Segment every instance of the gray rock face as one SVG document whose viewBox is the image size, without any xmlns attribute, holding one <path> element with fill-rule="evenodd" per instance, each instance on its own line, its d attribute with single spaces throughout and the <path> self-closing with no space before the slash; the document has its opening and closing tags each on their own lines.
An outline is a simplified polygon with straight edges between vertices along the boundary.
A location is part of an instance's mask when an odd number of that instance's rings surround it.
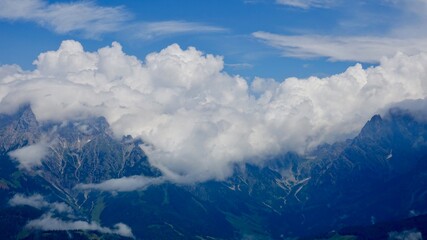
<svg viewBox="0 0 427 240">
<path fill-rule="evenodd" d="M 0 115 L 0 152 L 7 152 L 11 150 L 17 149 L 24 146 L 32 144 L 39 141 L 41 134 L 39 127 L 39 124 L 36 119 L 34 114 L 31 109 L 28 105 L 27 105 L 20 108 L 17 112 L 12 115 Z"/>
<path fill-rule="evenodd" d="M 77 183 L 98 183 L 109 179 L 135 175 L 159 176 L 160 172 L 149 164 L 147 157 L 139 146 L 143 142 L 128 136 L 117 140 L 113 135 L 106 120 L 102 117 L 78 121 L 55 123 L 39 123 L 29 106 L 25 106 L 12 116 L 0 115 L 0 144 L 1 152 L 5 153 L 43 141 L 48 145 L 47 155 L 43 158 L 42 165 L 34 168 L 48 181 L 60 188 L 67 191 L 71 190 Z"/>
<path fill-rule="evenodd" d="M 160 172 L 149 164 L 147 157 L 139 145 L 142 144 L 142 140 L 136 140 L 129 136 L 117 140 L 112 134 L 108 124 L 104 118 L 97 118 L 75 122 L 70 122 L 65 124 L 48 126 L 49 131 L 54 130 L 50 137 L 53 139 L 50 149 L 50 153 L 44 162 L 43 166 L 46 178 L 65 188 L 70 189 L 79 183 L 99 183 L 109 179 L 135 175 L 154 176 L 159 176 Z"/>
</svg>

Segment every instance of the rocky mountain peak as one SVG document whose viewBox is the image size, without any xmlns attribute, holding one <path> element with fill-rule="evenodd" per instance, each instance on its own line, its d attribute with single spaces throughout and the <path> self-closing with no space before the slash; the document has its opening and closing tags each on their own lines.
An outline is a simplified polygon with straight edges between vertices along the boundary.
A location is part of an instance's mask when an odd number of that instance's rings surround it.
<svg viewBox="0 0 427 240">
<path fill-rule="evenodd" d="M 34 114 L 29 105 L 23 105 L 17 112 L 12 115 L 1 114 L 0 117 L 0 149 L 3 151 L 8 151 L 32 144 L 38 141 L 41 135 L 38 122 Z"/>
</svg>

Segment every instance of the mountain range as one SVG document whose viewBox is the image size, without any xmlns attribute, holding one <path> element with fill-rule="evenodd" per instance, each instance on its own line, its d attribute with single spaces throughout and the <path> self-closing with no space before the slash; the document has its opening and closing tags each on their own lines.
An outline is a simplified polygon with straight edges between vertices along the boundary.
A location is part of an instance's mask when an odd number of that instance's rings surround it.
<svg viewBox="0 0 427 240">
<path fill-rule="evenodd" d="M 131 136 L 115 136 L 105 118 L 101 117 L 64 122 L 38 122 L 29 104 L 12 114 L 0 114 L 0 239 L 253 239 L 422 239 L 427 233 L 427 122 L 408 111 L 400 108 L 392 108 L 383 116 L 375 115 L 365 125 L 356 137 L 340 142 L 322 145 L 304 154 L 288 152 L 266 159 L 262 165 L 242 164 L 233 166 L 234 174 L 225 180 L 213 180 L 188 184 L 176 183 L 165 178 L 160 170 L 151 164 L 148 157 L 140 146 L 144 143 L 144 139 L 135 139 Z M 133 183 L 134 189 L 126 188 L 124 181 Z"/>
</svg>

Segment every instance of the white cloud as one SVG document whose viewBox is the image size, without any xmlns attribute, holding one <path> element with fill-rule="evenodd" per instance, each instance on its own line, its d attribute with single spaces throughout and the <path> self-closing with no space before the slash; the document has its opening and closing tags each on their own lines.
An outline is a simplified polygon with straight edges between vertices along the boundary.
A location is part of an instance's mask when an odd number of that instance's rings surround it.
<svg viewBox="0 0 427 240">
<path fill-rule="evenodd" d="M 31 196 L 28 197 L 24 195 L 20 194 L 16 194 L 10 199 L 9 204 L 12 206 L 16 206 L 25 205 L 40 209 L 44 208 L 50 205 L 49 204 L 47 201 L 46 202 L 43 196 L 39 194 L 35 194 Z"/>
<path fill-rule="evenodd" d="M 225 64 L 225 66 L 230 68 L 237 69 L 248 69 L 253 68 L 254 65 L 249 63 L 227 63 L 229 64 Z"/>
<path fill-rule="evenodd" d="M 161 170 L 168 180 L 179 182 L 202 181 L 215 178 L 222 179 L 232 174 L 232 165 L 248 161 L 259 163 L 268 156 L 290 150 L 303 152 L 322 143 L 333 142 L 354 136 L 369 118 L 391 104 L 408 99 L 424 99 L 427 94 L 427 54 L 409 56 L 401 53 L 391 58 L 383 58 L 378 66 L 364 69 L 358 64 L 339 74 L 324 78 L 311 77 L 307 79 L 290 78 L 280 83 L 260 78 L 254 80 L 251 86 L 241 77 L 229 75 L 223 71 L 224 63 L 222 57 L 202 53 L 194 48 L 183 49 L 174 44 L 157 53 L 150 53 L 143 62 L 122 52 L 121 46 L 117 43 L 94 52 L 85 52 L 78 42 L 64 41 L 58 51 L 43 52 L 35 62 L 37 69 L 31 72 L 14 71 L 0 79 L 0 112 L 11 112 L 24 103 L 30 103 L 39 121 L 77 119 L 92 116 L 105 116 L 116 135 L 129 134 L 143 139 L 147 145 L 142 146 L 149 157 L 149 161 Z M 148 179 L 124 178 L 98 185 L 84 186 L 109 191 L 144 188 Z"/>
<path fill-rule="evenodd" d="M 399 232 L 393 232 L 389 233 L 389 240 L 423 240 L 422 233 L 415 229 L 412 230 L 410 230 Z"/>
<path fill-rule="evenodd" d="M 335 4 L 336 0 L 276 0 L 277 5 L 278 4 L 285 5 L 293 7 L 301 8 L 306 9 L 313 7 L 320 8 L 327 8 L 332 6 Z"/>
<path fill-rule="evenodd" d="M 51 203 L 45 200 L 45 199 L 42 195 L 38 194 L 34 194 L 30 196 L 26 196 L 22 194 L 16 194 L 9 200 L 9 204 L 12 206 L 19 206 L 24 205 L 40 209 L 48 208 L 50 212 L 65 213 L 72 214 L 73 212 L 72 208 L 68 205 L 64 203 L 59 202 L 55 202 Z"/>
<path fill-rule="evenodd" d="M 256 77 L 255 77 L 251 84 L 251 90 L 256 94 L 261 94 L 265 95 L 268 91 L 270 96 L 272 94 L 273 94 L 278 87 L 279 87 L 280 83 L 273 79 L 267 79 Z"/>
<path fill-rule="evenodd" d="M 163 183 L 165 179 L 160 177 L 158 178 L 151 178 L 140 176 L 133 176 L 129 177 L 125 177 L 117 179 L 113 179 L 107 180 L 101 183 L 96 184 L 90 183 L 92 184 L 78 184 L 75 189 L 86 190 L 94 190 L 114 192 L 126 192 L 138 190 L 142 190 L 148 187 L 148 186 L 155 185 Z"/>
<path fill-rule="evenodd" d="M 403 109 L 412 114 L 415 119 L 420 122 L 427 122 L 427 110 L 426 112 L 427 106 L 427 101 L 421 99 L 417 99 L 415 100 L 407 100 L 394 104 L 393 103 L 390 107 L 392 108 Z M 411 211 L 411 214 L 415 214 L 416 216 L 416 211 Z"/>
<path fill-rule="evenodd" d="M 427 17 L 425 13 L 426 13 L 427 9 L 427 1 L 423 0 L 414 0 L 410 1 L 400 0 L 384 0 L 386 3 L 391 4 L 401 9 L 410 14 L 415 14 L 415 16 L 426 19 Z"/>
<path fill-rule="evenodd" d="M 16 150 L 10 152 L 7 154 L 20 163 L 19 168 L 22 169 L 30 170 L 32 168 L 36 166 L 40 166 L 42 163 L 42 159 L 47 155 L 48 151 L 48 144 L 44 141 L 40 141 L 40 142 L 32 145 L 26 146 Z"/>
<path fill-rule="evenodd" d="M 64 3 L 49 3 L 44 0 L 0 0 L 0 19 L 15 21 L 29 21 L 34 22 L 55 32 L 60 34 L 73 33 L 78 33 L 87 38 L 98 38 L 102 35 L 108 33 L 114 33 L 118 32 L 138 38 L 146 39 L 173 34 L 221 32 L 227 30 L 223 28 L 195 22 L 181 21 L 176 20 L 172 21 L 146 22 L 139 22 L 132 17 L 132 13 L 127 10 L 122 6 L 110 7 L 99 6 L 92 1 L 75 1 Z"/>
<path fill-rule="evenodd" d="M 68 205 L 62 202 L 52 202 L 54 203 L 49 203 L 50 210 L 53 211 L 60 213 L 67 213 L 72 214 L 73 212 L 72 208 Z"/>
<path fill-rule="evenodd" d="M 3 83 L 7 83 L 9 78 L 13 78 L 13 75 L 16 74 L 23 73 L 23 70 L 19 67 L 21 66 L 15 65 L 2 65 L 4 66 L 0 66 L 0 78 L 2 82 Z"/>
<path fill-rule="evenodd" d="M 27 228 L 34 229 L 38 229 L 46 231 L 66 231 L 73 230 L 96 231 L 108 234 L 115 234 L 120 235 L 126 237 L 135 238 L 130 227 L 122 223 L 115 224 L 113 228 L 104 227 L 95 222 L 90 223 L 85 221 L 65 221 L 54 217 L 50 214 L 43 214 L 39 219 L 31 220 L 26 226 Z"/>
<path fill-rule="evenodd" d="M 51 203 L 45 200 L 43 196 L 39 194 L 34 194 L 30 196 L 26 196 L 22 194 L 15 194 L 9 201 L 10 206 L 20 206 L 24 205 L 33 207 L 39 209 L 46 209 L 49 211 L 38 219 L 32 220 L 26 225 L 27 228 L 38 229 L 48 231 L 53 231 L 58 230 L 62 231 L 73 230 L 83 230 L 96 231 L 109 234 L 115 234 L 127 237 L 134 238 L 131 228 L 125 224 L 121 223 L 114 224 L 114 228 L 101 227 L 97 222 L 75 221 L 67 221 L 54 217 L 54 213 L 66 213 L 73 217 L 73 209 L 67 204 L 60 202 L 55 202 Z"/>
<path fill-rule="evenodd" d="M 129 18 L 129 13 L 121 7 L 105 7 L 99 6 L 91 1 L 83 1 L 64 3 L 54 3 L 50 4 L 43 0 L 24 0 L 20 1 L 10 0 L 0 0 L 0 18 L 11 20 L 16 20 L 33 21 L 40 25 L 48 28 L 58 33 L 78 32 L 89 38 L 97 37 L 101 34 L 105 33 L 118 31 Z"/>
<path fill-rule="evenodd" d="M 159 22 L 154 22 L 142 23 L 135 26 L 132 30 L 136 32 L 135 37 L 146 39 L 154 38 L 156 37 L 173 34 L 194 33 L 202 33 L 217 32 L 221 32 L 226 31 L 226 29 L 218 27 L 206 25 L 201 23 L 181 21 L 161 21 Z"/>
<path fill-rule="evenodd" d="M 402 0 L 358 1 L 351 1 L 345 2 L 341 1 L 303 0 L 277 0 L 278 3 L 301 8 L 320 7 L 332 8 L 339 15 L 345 16 L 345 18 L 336 17 L 336 25 L 331 24 L 329 35 L 321 34 L 315 28 L 310 34 L 308 30 L 304 30 L 305 34 L 279 34 L 262 31 L 251 33 L 254 37 L 280 50 L 283 56 L 299 58 L 313 58 L 324 57 L 333 61 L 357 61 L 371 63 L 379 63 L 382 57 L 392 57 L 399 51 L 410 55 L 427 51 L 427 32 L 424 27 L 427 23 L 427 2 L 423 0 L 406 1 Z"/>
<path fill-rule="evenodd" d="M 294 36 L 274 34 L 266 32 L 254 32 L 253 36 L 264 41 L 268 44 L 281 50 L 284 56 L 303 58 L 308 58 L 325 57 L 334 61 L 357 61 L 374 63 L 378 63 L 382 57 L 393 57 L 397 52 L 401 52 L 412 55 L 423 51 L 427 51 L 427 39 L 423 38 L 412 38 L 372 37 L 368 36 L 362 37 L 321 36 L 317 35 L 298 35 Z"/>
</svg>

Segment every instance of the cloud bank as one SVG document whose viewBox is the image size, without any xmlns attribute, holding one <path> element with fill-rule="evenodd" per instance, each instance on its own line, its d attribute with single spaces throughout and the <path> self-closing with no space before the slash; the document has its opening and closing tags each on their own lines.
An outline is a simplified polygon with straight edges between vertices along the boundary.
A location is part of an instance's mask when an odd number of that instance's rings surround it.
<svg viewBox="0 0 427 240">
<path fill-rule="evenodd" d="M 343 73 L 324 78 L 311 77 L 306 79 L 289 78 L 280 83 L 270 79 L 255 78 L 251 84 L 239 76 L 232 76 L 223 71 L 224 63 L 222 57 L 203 53 L 192 47 L 183 50 L 176 43 L 158 52 L 151 53 L 142 61 L 133 56 L 126 55 L 118 42 L 94 52 L 86 52 L 80 43 L 73 41 L 64 41 L 58 50 L 41 53 L 35 62 L 36 70 L 28 72 L 9 66 L 0 67 L 2 75 L 0 90 L 0 113 L 11 113 L 23 104 L 30 103 L 38 121 L 50 120 L 59 121 L 85 118 L 89 116 L 105 116 L 117 136 L 128 134 L 142 138 L 146 144 L 142 146 L 154 166 L 158 167 L 169 180 L 179 182 L 189 182 L 227 178 L 232 172 L 232 165 L 244 162 L 261 163 L 264 159 L 284 151 L 297 151 L 301 153 L 325 142 L 333 142 L 354 136 L 369 118 L 391 104 L 409 99 L 425 99 L 427 87 L 427 55 L 422 53 L 411 56 L 400 53 L 391 58 L 383 58 L 379 66 L 364 69 L 358 64 L 349 68 Z"/>
</svg>

